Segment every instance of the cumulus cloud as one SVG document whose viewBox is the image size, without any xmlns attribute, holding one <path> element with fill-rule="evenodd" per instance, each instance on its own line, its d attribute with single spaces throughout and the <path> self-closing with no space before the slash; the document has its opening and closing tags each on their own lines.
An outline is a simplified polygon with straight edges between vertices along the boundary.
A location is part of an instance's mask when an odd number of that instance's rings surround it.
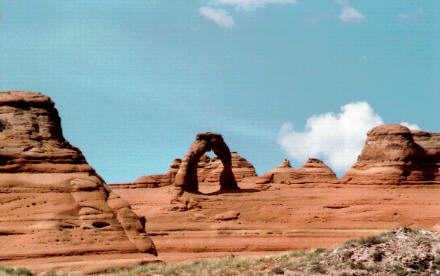
<svg viewBox="0 0 440 276">
<path fill-rule="evenodd" d="M 310 157 L 322 158 L 329 166 L 337 172 L 343 172 L 349 168 L 356 160 L 361 151 L 365 141 L 367 132 L 372 128 L 383 123 L 382 119 L 367 102 L 354 102 L 342 106 L 339 114 L 329 113 L 314 115 L 307 120 L 304 131 L 296 131 L 290 123 L 284 123 L 280 131 L 278 142 L 290 157 L 300 162 L 304 162 Z M 404 122 L 410 129 L 418 129 L 417 125 L 411 124 Z"/>
<path fill-rule="evenodd" d="M 235 22 L 233 17 L 228 14 L 228 12 L 222 9 L 217 9 L 210 7 L 203 7 L 199 8 L 199 13 L 206 18 L 214 22 L 219 26 L 225 28 L 232 28 L 235 26 Z"/>
<path fill-rule="evenodd" d="M 229 5 L 234 7 L 237 9 L 248 10 L 252 10 L 256 8 L 263 7 L 268 4 L 296 4 L 296 0 L 215 0 L 214 3 L 218 5 Z"/>
<path fill-rule="evenodd" d="M 344 22 L 349 23 L 360 23 L 366 20 L 366 16 L 364 15 L 356 9 L 351 6 L 348 1 L 349 0 L 334 0 L 335 3 L 339 4 L 343 8 L 340 14 L 339 15 L 339 19 Z"/>
<path fill-rule="evenodd" d="M 409 128 L 411 130 L 420 130 L 420 127 L 416 124 L 414 124 L 406 122 L 401 122 L 400 124 L 405 126 Z"/>
<path fill-rule="evenodd" d="M 342 11 L 339 16 L 339 19 L 344 22 L 353 23 L 360 23 L 366 20 L 366 17 L 361 13 L 359 11 L 352 7 L 344 7 Z"/>
<path fill-rule="evenodd" d="M 231 28 L 235 26 L 235 21 L 233 17 L 225 10 L 218 7 L 224 7 L 235 8 L 236 11 L 248 11 L 253 10 L 257 8 L 261 8 L 269 4 L 297 4 L 296 0 L 212 0 L 207 2 L 206 6 L 199 8 L 199 13 L 203 16 L 213 21 L 221 27 L 226 28 Z"/>
</svg>

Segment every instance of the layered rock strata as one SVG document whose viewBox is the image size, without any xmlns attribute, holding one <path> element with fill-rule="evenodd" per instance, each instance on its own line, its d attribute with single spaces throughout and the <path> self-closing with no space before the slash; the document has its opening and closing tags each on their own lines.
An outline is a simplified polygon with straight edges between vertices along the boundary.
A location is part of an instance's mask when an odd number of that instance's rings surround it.
<svg viewBox="0 0 440 276">
<path fill-rule="evenodd" d="M 86 161 L 80 150 L 70 145 L 63 137 L 59 115 L 50 98 L 42 94 L 22 91 L 7 91 L 0 93 L 0 259 L 57 255 L 73 255 L 91 253 L 120 252 L 144 252 L 156 254 L 154 244 L 145 232 L 145 227 L 127 203 L 117 195 L 113 193 L 103 180 Z"/>
<path fill-rule="evenodd" d="M 219 185 L 221 173 L 224 167 L 222 162 L 220 158 L 216 156 L 212 158 L 206 155 L 199 161 L 197 172 L 198 178 L 199 183 L 214 185 Z M 239 184 L 242 180 L 247 177 L 253 177 L 257 176 L 255 169 L 252 164 L 248 162 L 245 158 L 241 157 L 237 152 L 231 152 L 231 157 L 232 171 L 234 175 L 235 179 Z"/>
<path fill-rule="evenodd" d="M 322 161 L 318 159 L 313 158 L 309 158 L 303 165 L 301 168 L 293 168 L 291 165 L 289 160 L 285 159 L 278 167 L 263 174 L 257 179 L 257 184 L 275 183 L 284 184 L 294 184 L 317 183 L 336 183 L 338 180 L 336 176 L 332 170 Z"/>
<path fill-rule="evenodd" d="M 440 133 L 431 133 L 423 131 L 411 131 L 405 126 L 393 124 L 386 124 L 374 128 L 368 132 L 366 141 L 360 156 L 357 161 L 345 174 L 341 179 L 341 183 L 358 184 L 411 184 L 440 183 Z"/>
</svg>

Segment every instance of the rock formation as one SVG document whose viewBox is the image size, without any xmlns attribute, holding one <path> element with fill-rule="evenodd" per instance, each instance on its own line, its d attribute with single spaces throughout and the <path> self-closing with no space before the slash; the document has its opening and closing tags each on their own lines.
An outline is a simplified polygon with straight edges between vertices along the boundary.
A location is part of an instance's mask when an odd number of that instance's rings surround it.
<svg viewBox="0 0 440 276">
<path fill-rule="evenodd" d="M 181 159 L 177 158 L 170 164 L 170 168 L 167 173 L 163 174 L 155 175 L 149 175 L 143 176 L 139 178 L 134 182 L 130 183 L 125 183 L 111 184 L 111 189 L 118 189 L 122 188 L 123 189 L 128 188 L 132 189 L 139 188 L 157 188 L 165 186 L 172 185 L 174 182 L 175 177 L 182 161 Z"/>
<path fill-rule="evenodd" d="M 258 184 L 272 183 L 291 184 L 318 183 L 337 183 L 337 178 L 333 171 L 319 159 L 309 158 L 303 165 L 301 168 L 293 168 L 288 160 L 284 159 L 283 163 L 276 168 L 261 175 L 257 181 Z"/>
<path fill-rule="evenodd" d="M 219 185 L 220 177 L 222 171 L 224 167 L 221 159 L 216 156 L 212 158 L 206 155 L 203 155 L 198 164 L 198 168 L 197 172 L 199 184 L 200 183 L 216 185 Z M 237 182 L 241 182 L 244 178 L 257 176 L 255 169 L 252 164 L 248 162 L 245 158 L 241 157 L 237 152 L 231 152 L 232 171 Z"/>
<path fill-rule="evenodd" d="M 0 92 L 0 259 L 57 255 L 73 255 L 90 253 L 119 252 L 145 252 L 156 254 L 154 245 L 146 233 L 143 225 L 127 203 L 111 191 L 102 179 L 86 161 L 79 149 L 70 145 L 63 137 L 58 113 L 49 97 L 36 93 L 20 91 Z"/>
<path fill-rule="evenodd" d="M 189 151 L 186 153 L 177 173 L 175 179 L 174 184 L 177 190 L 193 192 L 198 192 L 198 180 L 197 171 L 199 160 L 204 154 L 204 153 L 212 150 L 222 162 L 223 168 L 221 171 L 219 179 L 220 187 L 223 190 L 234 190 L 239 189 L 232 170 L 232 159 L 231 152 L 220 134 L 208 132 L 209 133 L 201 133 L 197 134 L 196 139 L 191 146 Z"/>
<path fill-rule="evenodd" d="M 421 131 L 411 131 L 405 126 L 393 124 L 386 124 L 374 128 L 368 132 L 366 141 L 362 152 L 357 161 L 346 173 L 341 179 L 341 183 L 360 184 L 407 184 L 440 183 L 440 133 L 432 133 Z"/>
<path fill-rule="evenodd" d="M 183 160 L 177 158 L 171 163 L 169 171 L 166 174 L 142 176 L 133 183 L 128 183 L 112 184 L 111 187 L 116 189 L 121 188 L 155 188 L 172 185 L 178 170 Z M 200 157 L 197 167 L 197 172 L 198 182 L 201 183 L 211 185 L 220 185 L 220 176 L 223 169 L 223 162 L 216 156 L 212 158 L 205 154 Z M 236 152 L 231 152 L 232 171 L 234 175 L 236 182 L 241 182 L 244 178 L 257 176 L 255 169 L 252 164 L 242 157 Z"/>
</svg>

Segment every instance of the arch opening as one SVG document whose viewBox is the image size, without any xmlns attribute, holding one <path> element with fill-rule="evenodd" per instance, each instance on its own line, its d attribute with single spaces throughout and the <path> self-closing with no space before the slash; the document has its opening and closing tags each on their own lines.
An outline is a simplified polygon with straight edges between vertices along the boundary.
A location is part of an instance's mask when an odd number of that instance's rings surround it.
<svg viewBox="0 0 440 276">
<path fill-rule="evenodd" d="M 197 134 L 196 139 L 191 145 L 190 150 L 186 153 L 178 171 L 176 175 L 174 185 L 176 189 L 191 192 L 199 192 L 199 186 L 197 172 L 198 163 L 201 157 L 207 152 L 213 151 L 216 156 L 220 159 L 223 165 L 223 169 L 220 175 L 220 190 L 238 190 L 239 188 L 232 171 L 231 153 L 228 146 L 225 143 L 221 134 L 208 132 L 206 133 L 201 133 Z"/>
</svg>

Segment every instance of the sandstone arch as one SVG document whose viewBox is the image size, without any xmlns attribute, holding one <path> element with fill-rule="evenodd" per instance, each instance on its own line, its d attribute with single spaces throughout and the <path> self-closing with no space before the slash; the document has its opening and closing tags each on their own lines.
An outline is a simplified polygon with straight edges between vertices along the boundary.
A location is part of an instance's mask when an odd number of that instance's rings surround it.
<svg viewBox="0 0 440 276">
<path fill-rule="evenodd" d="M 224 168 L 220 176 L 220 190 L 235 190 L 239 189 L 232 171 L 231 153 L 228 146 L 225 143 L 221 134 L 208 132 L 206 133 L 200 133 L 196 135 L 196 139 L 192 144 L 189 151 L 185 154 L 184 158 L 176 175 L 174 185 L 179 190 L 193 192 L 198 192 L 198 187 L 197 168 L 199 159 L 207 152 L 212 150 L 222 162 Z"/>
</svg>

